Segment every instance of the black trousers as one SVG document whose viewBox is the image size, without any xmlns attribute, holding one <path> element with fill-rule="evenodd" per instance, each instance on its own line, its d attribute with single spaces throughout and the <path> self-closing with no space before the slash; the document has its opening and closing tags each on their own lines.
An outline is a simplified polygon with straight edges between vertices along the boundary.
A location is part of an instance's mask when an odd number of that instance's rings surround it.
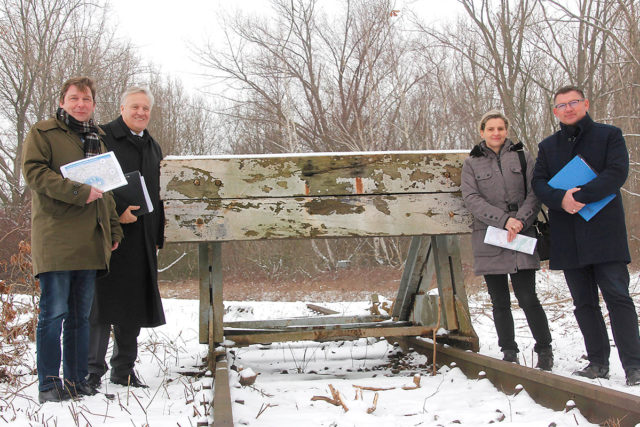
<svg viewBox="0 0 640 427">
<path fill-rule="evenodd" d="M 137 355 L 137 341 L 141 328 L 136 326 L 118 325 L 113 325 L 114 341 L 112 356 L 110 360 L 111 370 L 110 378 L 126 378 L 132 373 Z M 102 377 L 109 369 L 105 360 L 111 331 L 111 325 L 107 324 L 96 324 L 92 323 L 90 327 L 89 342 L 88 372 L 97 374 Z"/>
<path fill-rule="evenodd" d="M 612 332 L 623 368 L 627 371 L 631 368 L 640 368 L 640 339 L 638 323 L 638 317 L 634 303 L 629 294 L 629 274 L 626 264 L 622 262 L 611 262 L 591 265 L 577 269 L 565 270 L 564 275 L 573 299 L 575 308 L 574 313 L 584 339 L 588 360 L 594 363 L 605 366 L 609 366 L 610 345 L 606 326 L 599 302 L 598 287 L 601 292 L 609 313 Z"/>
<path fill-rule="evenodd" d="M 540 303 L 535 290 L 535 270 L 522 270 L 510 275 L 513 289 L 519 305 L 524 311 L 529 327 L 536 342 L 534 348 L 535 353 L 545 349 L 551 348 L 551 336 L 546 315 Z M 484 275 L 492 302 L 494 321 L 498 338 L 498 342 L 502 351 L 509 350 L 519 351 L 515 340 L 514 325 L 511 309 L 511 305 L 507 274 Z"/>
</svg>

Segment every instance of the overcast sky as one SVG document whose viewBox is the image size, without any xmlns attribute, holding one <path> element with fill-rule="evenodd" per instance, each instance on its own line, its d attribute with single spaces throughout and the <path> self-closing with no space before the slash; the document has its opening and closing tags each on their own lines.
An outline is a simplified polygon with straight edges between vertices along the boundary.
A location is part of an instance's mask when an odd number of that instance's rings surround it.
<svg viewBox="0 0 640 427">
<path fill-rule="evenodd" d="M 188 48 L 189 44 L 203 45 L 207 39 L 219 36 L 218 23 L 219 16 L 239 9 L 245 12 L 266 14 L 270 13 L 270 2 L 266 0 L 180 0 L 110 0 L 112 10 L 116 13 L 113 20 L 123 37 L 129 38 L 138 48 L 143 59 L 161 67 L 162 71 L 171 75 L 180 77 L 187 88 L 192 89 L 198 88 L 200 83 L 195 75 L 199 69 Z M 428 22 L 452 18 L 460 9 L 459 4 L 452 0 L 397 0 L 395 8 L 401 10 L 408 5 Z M 320 0 L 329 4 L 336 2 L 333 0 Z"/>
</svg>

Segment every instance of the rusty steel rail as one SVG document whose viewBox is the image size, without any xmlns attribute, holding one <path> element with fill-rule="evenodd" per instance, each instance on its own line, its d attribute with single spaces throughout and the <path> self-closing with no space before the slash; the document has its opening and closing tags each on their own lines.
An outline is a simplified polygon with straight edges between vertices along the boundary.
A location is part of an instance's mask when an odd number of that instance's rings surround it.
<svg viewBox="0 0 640 427">
<path fill-rule="evenodd" d="M 441 364 L 450 364 L 454 361 L 467 377 L 476 379 L 482 370 L 495 387 L 506 393 L 514 393 L 516 385 L 522 385 L 526 391 L 538 404 L 556 410 L 564 410 L 569 399 L 573 401 L 582 414 L 588 421 L 599 424 L 607 422 L 624 427 L 640 424 L 640 396 L 630 394 L 595 385 L 590 383 L 503 361 L 476 353 L 438 344 L 436 348 L 436 363 Z M 405 349 L 410 348 L 433 359 L 433 344 L 413 337 L 394 337 L 387 339 L 392 342 L 396 341 Z"/>
<path fill-rule="evenodd" d="M 215 373 L 213 397 L 213 427 L 233 427 L 232 402 L 231 402 L 229 381 L 228 376 L 228 365 L 226 353 L 218 356 L 215 365 Z"/>
</svg>

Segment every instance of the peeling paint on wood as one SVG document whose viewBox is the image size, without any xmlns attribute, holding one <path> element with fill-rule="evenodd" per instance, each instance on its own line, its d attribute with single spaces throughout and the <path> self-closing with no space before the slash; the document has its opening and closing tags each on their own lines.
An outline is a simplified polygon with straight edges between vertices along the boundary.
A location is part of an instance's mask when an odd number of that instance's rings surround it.
<svg viewBox="0 0 640 427">
<path fill-rule="evenodd" d="M 430 195 L 360 196 L 342 197 L 262 199 L 240 200 L 165 200 L 166 229 L 165 235 L 168 242 L 224 241 L 266 239 L 327 237 L 428 235 L 469 233 L 471 217 L 463 206 L 459 193 L 441 193 Z M 204 223 L 199 226 L 198 219 Z"/>
<path fill-rule="evenodd" d="M 344 155 L 291 156 L 260 158 L 223 158 L 167 159 L 162 162 L 161 186 L 166 212 L 166 237 L 168 242 L 225 241 L 240 240 L 325 237 L 430 235 L 468 233 L 471 217 L 463 206 L 459 190 L 462 164 L 467 155 L 463 153 L 445 153 L 410 152 Z"/>
<path fill-rule="evenodd" d="M 365 194 L 422 193 L 459 191 L 461 179 L 460 170 L 467 153 L 427 152 L 412 152 L 405 154 L 371 154 L 303 156 L 297 157 L 239 158 L 215 158 L 169 159 L 162 162 L 161 177 L 162 199 L 191 199 L 260 197 L 276 197 L 317 196 Z"/>
</svg>

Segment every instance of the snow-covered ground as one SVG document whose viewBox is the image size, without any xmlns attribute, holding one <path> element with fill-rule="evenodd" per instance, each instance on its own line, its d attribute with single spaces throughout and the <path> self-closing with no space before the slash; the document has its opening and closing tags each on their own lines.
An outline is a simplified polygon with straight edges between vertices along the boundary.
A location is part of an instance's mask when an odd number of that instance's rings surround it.
<svg viewBox="0 0 640 427">
<path fill-rule="evenodd" d="M 262 426 L 426 426 L 459 423 L 466 425 L 483 425 L 495 422 L 512 425 L 554 425 L 561 426 L 590 425 L 577 410 L 555 412 L 534 403 L 525 391 L 513 396 L 503 394 L 494 388 L 488 380 L 467 380 L 459 369 L 445 366 L 434 376 L 430 375 L 426 358 L 415 353 L 398 354 L 400 350 L 384 340 L 368 338 L 355 341 L 324 343 L 305 342 L 285 343 L 234 349 L 229 362 L 247 373 L 258 373 L 257 379 L 252 386 L 240 386 L 240 373 L 229 371 L 235 425 Z M 37 377 L 31 374 L 23 376 L 16 387 L 0 383 L 0 424 L 61 426 L 110 425 L 191 426 L 204 425 L 211 420 L 212 377 L 202 374 L 206 346 L 198 344 L 198 301 L 164 299 L 168 324 L 158 328 L 142 330 L 137 373 L 151 387 L 145 390 L 131 389 L 104 381 L 100 391 L 115 395 L 111 400 L 101 394 L 74 402 L 37 404 Z M 538 292 L 545 307 L 552 329 L 555 362 L 554 373 L 564 375 L 584 365 L 584 345 L 572 313 L 571 300 L 561 275 L 542 270 L 538 276 Z M 315 315 L 306 308 L 306 302 L 321 304 L 346 314 L 368 314 L 369 302 L 324 303 L 317 301 L 300 302 L 227 302 L 225 320 L 248 320 Z M 470 300 L 472 316 L 481 344 L 481 354 L 501 357 L 494 330 L 488 295 L 482 291 Z M 514 309 L 521 362 L 529 367 L 535 364 L 532 340 L 521 309 Z M 626 392 L 640 395 L 640 387 L 628 387 L 616 351 L 612 348 L 610 379 L 598 383 Z M 349 411 L 322 400 L 311 400 L 315 396 L 331 397 L 330 384 L 340 395 Z M 631 287 L 636 304 L 640 308 L 640 275 L 633 275 Z M 31 346 L 23 361 L 26 366 L 35 366 L 35 346 Z M 377 391 L 377 404 L 372 412 L 376 391 L 364 390 L 360 393 L 355 386 L 393 389 Z M 392 364 L 399 359 L 405 368 L 392 372 Z M 420 388 L 402 389 L 414 386 L 415 374 L 420 375 Z"/>
</svg>

